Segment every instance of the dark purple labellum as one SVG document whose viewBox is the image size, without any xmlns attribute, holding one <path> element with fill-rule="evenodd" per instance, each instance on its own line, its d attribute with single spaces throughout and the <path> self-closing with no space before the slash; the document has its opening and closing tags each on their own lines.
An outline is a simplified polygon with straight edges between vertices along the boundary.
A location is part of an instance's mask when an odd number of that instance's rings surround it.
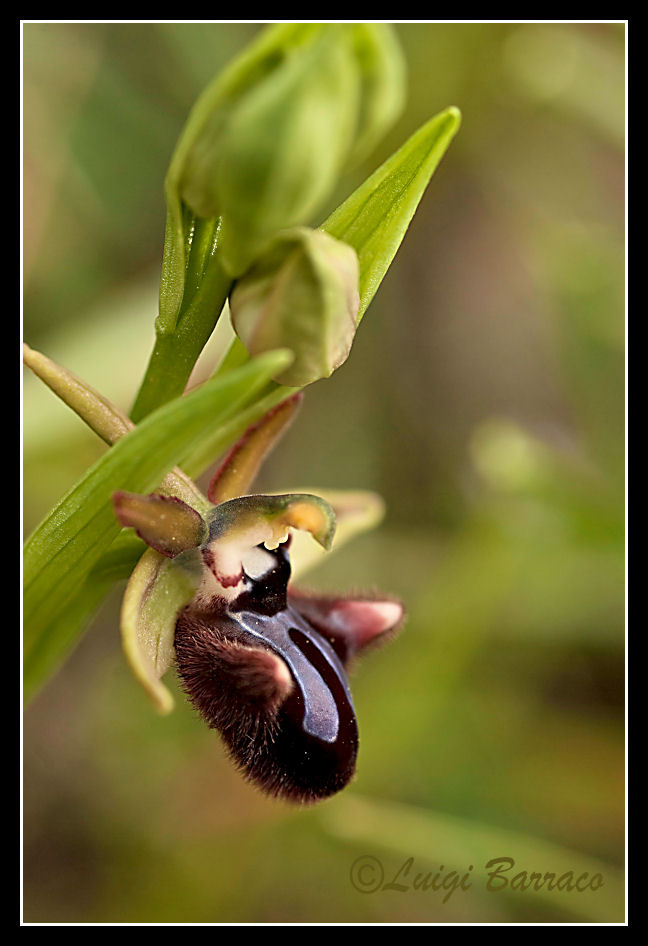
<svg viewBox="0 0 648 946">
<path fill-rule="evenodd" d="M 211 727 L 218 729 L 235 761 L 250 779 L 271 794 L 306 802 L 326 798 L 343 788 L 354 775 L 358 746 L 358 733 L 355 713 L 344 666 L 330 643 L 287 599 L 287 585 L 290 572 L 287 543 L 267 555 L 272 556 L 273 566 L 255 580 L 246 576 L 245 591 L 233 602 L 214 607 L 208 612 L 188 606 L 177 621 L 175 644 L 178 671 L 188 696 Z"/>
</svg>

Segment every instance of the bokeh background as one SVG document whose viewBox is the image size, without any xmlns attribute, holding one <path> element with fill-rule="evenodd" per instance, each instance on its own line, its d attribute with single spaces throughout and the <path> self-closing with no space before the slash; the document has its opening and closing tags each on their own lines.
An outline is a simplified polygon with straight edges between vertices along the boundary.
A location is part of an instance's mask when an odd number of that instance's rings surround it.
<svg viewBox="0 0 648 946">
<path fill-rule="evenodd" d="M 303 811 L 265 798 L 242 781 L 180 694 L 175 714 L 158 719 L 124 665 L 117 635 L 121 588 L 116 588 L 68 662 L 27 709 L 24 722 L 24 919 L 29 922 L 622 922 L 624 915 L 624 435 L 625 28 L 624 24 L 397 23 L 409 71 L 408 103 L 402 117 L 362 167 L 341 180 L 330 210 L 424 121 L 450 104 L 460 107 L 464 120 L 358 333 L 350 359 L 330 380 L 309 387 L 301 416 L 263 472 L 258 488 L 327 487 L 376 489 L 388 503 L 383 526 L 336 553 L 310 576 L 310 586 L 333 590 L 378 588 L 403 597 L 410 617 L 398 641 L 364 660 L 352 682 L 362 735 L 357 779 L 341 796 Z M 206 82 L 262 27 L 251 23 L 29 23 L 24 25 L 24 340 L 55 358 L 128 410 L 152 346 L 164 221 L 162 182 L 169 158 L 190 106 Z M 33 377 L 24 378 L 24 523 L 31 529 L 105 447 Z M 360 892 L 351 882 L 350 867 L 362 855 L 379 859 L 387 882 L 411 856 L 411 874 L 472 870 L 472 887 L 447 899 L 432 890 Z M 601 872 L 606 883 L 596 892 L 487 892 L 485 863 L 502 855 L 515 859 L 515 870 Z M 379 879 L 375 861 L 363 880 Z"/>
</svg>

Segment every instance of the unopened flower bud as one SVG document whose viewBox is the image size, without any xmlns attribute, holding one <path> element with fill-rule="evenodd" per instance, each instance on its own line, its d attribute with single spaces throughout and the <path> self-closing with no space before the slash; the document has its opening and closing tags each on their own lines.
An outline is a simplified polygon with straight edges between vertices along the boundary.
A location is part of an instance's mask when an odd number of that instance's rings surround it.
<svg viewBox="0 0 648 946">
<path fill-rule="evenodd" d="M 226 269 L 236 277 L 247 268 L 262 242 L 276 230 L 305 222 L 329 194 L 352 145 L 358 113 L 360 76 L 352 51 L 350 33 L 339 26 L 319 24 L 295 33 L 277 32 L 273 59 L 271 47 L 258 57 L 258 69 L 249 68 L 232 90 L 222 94 L 216 108 L 193 126 L 190 145 L 186 147 L 177 186 L 183 202 L 199 217 L 222 216 L 219 246 Z"/>
<path fill-rule="evenodd" d="M 207 87 L 194 106 L 174 152 L 165 182 L 167 213 L 158 331 L 162 335 L 174 332 L 182 306 L 190 303 L 194 289 L 186 282 L 197 266 L 200 280 L 209 261 L 216 257 L 228 276 L 236 279 L 248 268 L 266 240 L 279 230 L 309 222 L 330 194 L 344 166 L 361 160 L 395 119 L 403 102 L 404 64 L 396 36 L 388 24 L 280 23 L 268 28 Z"/>
<path fill-rule="evenodd" d="M 349 160 L 352 165 L 364 159 L 399 115 L 405 103 L 406 67 L 401 48 L 391 25 L 384 23 L 360 23 L 352 25 L 352 41 L 355 60 L 360 72 L 361 89 L 359 113 L 354 145 Z"/>
<path fill-rule="evenodd" d="M 227 131 L 228 123 L 251 96 L 254 103 L 256 90 L 270 84 L 262 96 L 270 96 L 278 75 L 280 85 L 285 80 L 284 71 L 291 73 L 304 50 L 310 48 L 329 27 L 324 24 L 304 23 L 280 23 L 262 30 L 255 40 L 208 85 L 194 105 L 174 151 L 165 181 L 167 214 L 157 330 L 162 334 L 174 332 L 185 295 L 187 272 L 196 230 L 204 220 L 213 226 L 219 249 L 216 255 L 221 263 L 225 263 L 221 250 L 223 205 L 219 169 L 223 138 L 232 139 L 232 133 Z M 249 165 L 243 159 L 237 167 L 245 179 L 233 188 L 237 194 L 243 189 L 250 188 L 252 204 L 256 202 L 266 181 L 251 173 Z M 235 210 L 235 220 L 227 225 L 228 244 L 236 237 L 240 228 Z M 284 226 L 303 221 L 285 218 L 278 226 Z M 256 146 L 247 135 L 248 145 Z M 225 179 L 225 187 L 232 182 Z M 283 145 L 277 141 L 280 152 Z"/>
<path fill-rule="evenodd" d="M 273 380 L 291 386 L 302 386 L 327 377 L 347 359 L 356 330 L 359 305 L 357 256 L 352 248 L 322 231 L 299 227 L 280 232 L 267 244 L 263 253 L 235 286 L 230 298 L 232 325 L 251 356 L 279 348 L 288 348 L 295 354 L 295 361 Z"/>
</svg>

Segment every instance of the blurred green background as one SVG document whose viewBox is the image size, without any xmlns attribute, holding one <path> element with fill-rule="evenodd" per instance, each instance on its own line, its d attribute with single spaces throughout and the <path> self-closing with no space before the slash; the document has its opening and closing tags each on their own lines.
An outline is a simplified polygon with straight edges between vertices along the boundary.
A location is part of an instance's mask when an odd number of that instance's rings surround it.
<svg viewBox="0 0 648 946">
<path fill-rule="evenodd" d="M 330 210 L 426 119 L 451 104 L 462 109 L 463 126 L 443 160 L 354 343 L 350 359 L 330 380 L 309 387 L 301 415 L 258 481 L 260 490 L 300 487 L 372 488 L 383 494 L 389 511 L 381 528 L 340 551 L 309 577 L 313 588 L 380 589 L 403 597 L 409 614 L 405 631 L 389 648 L 367 657 L 351 679 L 362 734 L 357 779 L 343 794 L 311 809 L 295 809 L 260 795 L 237 776 L 219 744 L 179 694 L 176 713 L 157 718 L 121 658 L 117 625 L 121 588 L 116 589 L 67 663 L 27 709 L 24 724 L 24 920 L 31 922 L 618 922 L 624 919 L 624 435 L 625 28 L 624 24 L 396 24 L 409 68 L 409 103 L 399 122 L 363 166 L 341 181 Z M 189 108 L 205 84 L 261 27 L 250 23 L 25 23 L 24 28 L 24 337 L 128 410 L 152 346 L 164 221 L 162 183 L 168 160 Z M 32 376 L 24 381 L 24 522 L 28 532 L 105 447 Z M 351 864 L 364 854 L 380 860 L 387 881 L 413 856 L 411 874 L 472 869 L 472 887 L 447 899 L 431 890 L 361 892 L 351 883 Z M 601 871 L 605 884 L 598 891 L 487 891 L 485 863 L 502 855 L 515 859 L 515 871 Z"/>
</svg>

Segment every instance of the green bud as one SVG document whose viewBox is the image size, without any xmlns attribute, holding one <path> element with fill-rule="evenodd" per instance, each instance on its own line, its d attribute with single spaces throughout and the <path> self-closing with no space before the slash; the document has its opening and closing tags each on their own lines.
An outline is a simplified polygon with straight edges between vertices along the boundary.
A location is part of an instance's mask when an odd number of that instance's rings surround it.
<svg viewBox="0 0 648 946">
<path fill-rule="evenodd" d="M 352 145 L 358 111 L 359 75 L 352 53 L 348 34 L 331 25 L 313 43 L 286 60 L 283 65 L 241 99 L 226 125 L 219 146 L 210 204 L 222 213 L 221 249 L 225 266 L 234 277 L 247 269 L 265 239 L 276 231 L 307 221 L 331 192 Z"/>
<path fill-rule="evenodd" d="M 157 329 L 160 334 L 168 334 L 174 331 L 183 301 L 197 223 L 201 220 L 215 220 L 221 213 L 215 182 L 221 141 L 227 122 L 237 105 L 252 89 L 261 84 L 302 48 L 312 42 L 323 28 L 321 24 L 278 24 L 262 31 L 257 39 L 253 42 L 207 86 L 194 105 L 175 148 L 165 180 L 165 193 L 167 209 L 164 250 L 160 291 L 160 305 Z M 214 246 L 208 248 L 209 253 L 213 253 Z M 216 237 L 221 236 L 217 226 Z"/>
<path fill-rule="evenodd" d="M 172 181 L 186 205 L 197 215 L 204 218 L 218 216 L 222 211 L 216 178 L 216 171 L 221 154 L 222 142 L 229 121 L 235 114 L 240 104 L 271 78 L 293 62 L 300 52 L 314 43 L 324 27 L 316 24 L 283 24 L 262 31 L 259 37 L 221 73 L 206 88 L 192 109 L 186 126 L 176 148 L 167 179 Z"/>
<path fill-rule="evenodd" d="M 157 334 L 167 336 L 176 330 L 181 311 L 187 308 L 216 258 L 230 278 L 238 278 L 257 256 L 265 240 L 281 229 L 309 222 L 331 192 L 345 164 L 362 159 L 401 110 L 404 88 L 404 63 L 395 34 L 388 24 L 290 23 L 270 26 L 206 88 L 194 106 L 176 147 L 165 181 L 167 212 Z"/>
<path fill-rule="evenodd" d="M 334 24 L 280 24 L 267 30 L 205 90 L 193 108 L 177 146 L 166 179 L 167 218 L 159 326 L 165 331 L 172 330 L 182 301 L 194 219 L 222 218 L 218 238 L 219 253 L 228 272 L 235 277 L 246 269 L 264 239 L 278 229 L 306 221 L 328 195 L 351 148 L 358 118 L 360 74 L 353 54 L 350 28 Z"/>
<path fill-rule="evenodd" d="M 392 27 L 384 23 L 361 23 L 352 25 L 352 41 L 355 60 L 360 70 L 361 87 L 360 108 L 353 149 L 349 158 L 350 163 L 354 164 L 364 159 L 400 114 L 404 106 L 406 86 L 406 66 L 400 46 Z"/>
<path fill-rule="evenodd" d="M 230 297 L 231 320 L 235 331 L 251 355 L 278 348 L 288 348 L 295 354 L 295 361 L 273 379 L 280 383 L 291 386 L 302 386 L 327 377 L 347 359 L 356 330 L 359 305 L 358 282 L 358 258 L 352 248 L 322 231 L 300 227 L 280 232 L 267 244 L 263 253 L 235 286 Z"/>
</svg>

